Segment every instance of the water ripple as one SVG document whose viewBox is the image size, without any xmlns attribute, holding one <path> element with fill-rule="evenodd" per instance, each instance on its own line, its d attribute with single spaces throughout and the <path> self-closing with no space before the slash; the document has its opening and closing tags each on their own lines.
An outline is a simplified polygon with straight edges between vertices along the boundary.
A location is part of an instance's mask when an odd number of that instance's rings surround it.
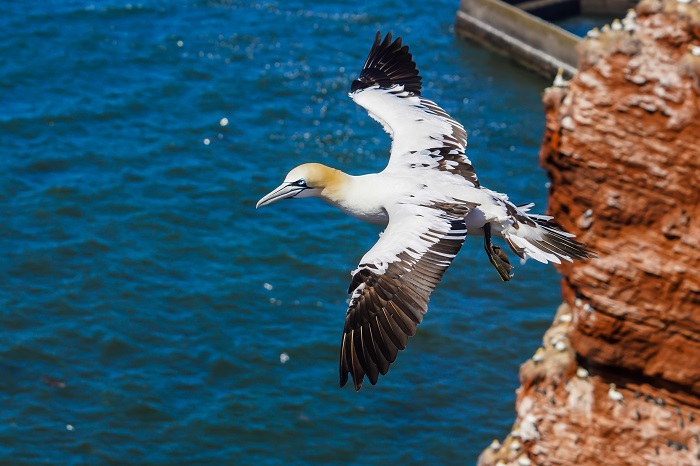
<svg viewBox="0 0 700 466">
<path fill-rule="evenodd" d="M 518 364 L 537 343 L 560 297 L 555 271 L 532 263 L 516 268 L 516 280 L 504 285 L 487 263 L 479 239 L 469 239 L 439 288 L 419 332 L 377 387 L 365 387 L 360 394 L 337 388 L 337 359 L 351 270 L 378 237 L 378 229 L 346 217 L 319 201 L 285 202 L 256 211 L 255 201 L 277 185 L 295 164 L 316 160 L 356 174 L 382 170 L 389 151 L 389 136 L 346 96 L 377 28 L 405 35 L 422 69 L 427 94 L 465 123 L 469 133 L 469 156 L 490 188 L 507 190 L 516 202 L 535 201 L 544 206 L 544 174 L 535 168 L 543 119 L 539 97 L 543 82 L 502 59 L 453 37 L 454 3 L 446 1 L 412 5 L 247 1 L 177 1 L 12 3 L 0 20 L 0 88 L 1 200 L 0 323 L 0 384 L 4 409 L 0 421 L 0 464 L 215 464 L 360 463 L 445 464 L 474 462 L 481 449 L 510 426 Z"/>
</svg>

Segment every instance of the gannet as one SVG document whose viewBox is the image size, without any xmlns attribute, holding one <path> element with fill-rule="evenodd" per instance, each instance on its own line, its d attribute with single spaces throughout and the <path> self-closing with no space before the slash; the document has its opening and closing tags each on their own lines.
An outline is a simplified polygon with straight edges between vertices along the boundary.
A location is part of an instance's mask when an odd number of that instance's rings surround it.
<svg viewBox="0 0 700 466">
<path fill-rule="evenodd" d="M 616 384 L 612 383 L 610 385 L 609 383 L 608 397 L 614 401 L 621 402 L 624 400 L 623 394 L 616 390 Z"/>
<path fill-rule="evenodd" d="M 563 352 L 567 349 L 565 341 L 560 340 L 556 342 L 554 346 L 556 350 L 560 352 Z"/>
<path fill-rule="evenodd" d="M 539 347 L 534 354 L 531 359 L 536 364 L 541 363 L 545 358 L 545 352 L 544 348 L 540 347 Z"/>
<path fill-rule="evenodd" d="M 588 38 L 595 39 L 599 37 L 600 33 L 599 29 L 596 27 L 595 27 L 588 31 L 586 35 Z"/>
<path fill-rule="evenodd" d="M 563 76 L 563 70 L 560 66 L 555 77 L 552 85 L 555 87 L 559 87 L 561 88 L 568 87 L 570 86 L 570 82 L 564 79 Z"/>
<path fill-rule="evenodd" d="M 572 317 L 573 318 L 571 313 L 565 313 L 560 316 L 558 320 L 562 323 L 568 323 L 572 321 Z"/>
<path fill-rule="evenodd" d="M 505 282 L 512 277 L 512 268 L 504 251 L 492 243 L 492 234 L 502 238 L 520 258 L 530 257 L 543 263 L 579 260 L 592 256 L 592 252 L 551 221 L 552 217 L 527 213 L 533 204 L 515 206 L 506 195 L 482 187 L 466 152 L 467 135 L 464 128 L 434 102 L 421 96 L 421 79 L 411 54 L 400 38 L 393 41 L 391 32 L 384 37 L 378 32 L 358 79 L 353 80 L 349 96 L 379 122 L 393 139 L 388 165 L 381 173 L 352 176 L 319 163 L 306 163 L 291 170 L 280 186 L 259 200 L 257 208 L 284 199 L 318 197 L 352 216 L 385 227 L 378 241 L 362 258 L 352 277 L 348 292 L 350 296 L 340 350 L 340 387 L 344 386 L 351 374 L 356 391 L 360 389 L 366 374 L 373 385 L 389 368 L 423 319 L 431 293 L 460 249 L 467 234 L 484 236 L 484 246 L 490 261 Z"/>
</svg>

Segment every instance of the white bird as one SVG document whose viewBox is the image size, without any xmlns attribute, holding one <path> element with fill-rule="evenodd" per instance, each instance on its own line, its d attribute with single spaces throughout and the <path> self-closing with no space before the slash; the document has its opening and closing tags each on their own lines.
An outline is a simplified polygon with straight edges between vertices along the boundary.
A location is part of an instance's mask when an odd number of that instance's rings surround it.
<svg viewBox="0 0 700 466">
<path fill-rule="evenodd" d="M 616 390 L 616 384 L 612 383 L 610 384 L 609 385 L 609 389 L 608 394 L 609 398 L 613 400 L 613 401 L 622 402 L 624 397 L 623 397 L 622 393 Z"/>
<path fill-rule="evenodd" d="M 595 39 L 599 37 L 600 33 L 599 29 L 596 27 L 595 27 L 588 31 L 586 35 L 588 38 Z"/>
<path fill-rule="evenodd" d="M 467 139 L 464 128 L 435 103 L 421 96 L 421 78 L 407 46 L 403 46 L 400 37 L 393 41 L 390 32 L 383 40 L 379 31 L 360 75 L 352 84 L 349 96 L 379 122 L 393 139 L 388 166 L 380 173 L 352 176 L 321 164 L 303 164 L 290 171 L 282 184 L 258 201 L 257 208 L 287 198 L 318 197 L 356 218 L 383 226 L 385 230 L 378 241 L 362 258 L 359 265 L 352 273 L 349 301 L 340 351 L 340 387 L 344 386 L 351 374 L 356 391 L 361 388 L 366 374 L 373 385 L 380 374 L 384 375 L 423 319 L 431 293 L 460 249 L 467 234 L 484 235 L 484 245 L 490 261 L 504 281 L 510 280 L 512 267 L 504 251 L 492 243 L 492 234 L 502 238 L 519 257 L 529 257 L 544 263 L 593 257 L 592 252 L 553 222 L 549 216 L 527 214 L 532 204 L 516 207 L 505 195 L 482 187 L 465 152 Z"/>
<path fill-rule="evenodd" d="M 539 347 L 531 358 L 534 363 L 537 364 L 545 360 L 545 352 L 544 348 L 540 347 Z"/>
<path fill-rule="evenodd" d="M 572 314 L 570 313 L 565 313 L 560 316 L 558 320 L 562 323 L 568 323 L 572 321 Z"/>
<path fill-rule="evenodd" d="M 624 30 L 628 32 L 633 32 L 636 27 L 636 13 L 634 9 L 628 9 L 626 16 L 621 21 Z"/>
<path fill-rule="evenodd" d="M 554 344 L 556 350 L 560 352 L 564 352 L 566 349 L 566 345 L 564 341 L 560 340 Z"/>
<path fill-rule="evenodd" d="M 555 87 L 561 87 L 559 88 L 569 87 L 570 83 L 566 80 L 563 77 L 563 70 L 560 66 L 555 77 L 552 85 Z"/>
</svg>

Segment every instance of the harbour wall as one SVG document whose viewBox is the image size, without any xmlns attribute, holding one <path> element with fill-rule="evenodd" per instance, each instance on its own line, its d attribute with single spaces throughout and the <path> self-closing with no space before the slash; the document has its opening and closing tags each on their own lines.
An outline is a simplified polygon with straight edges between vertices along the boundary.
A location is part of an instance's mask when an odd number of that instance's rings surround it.
<svg viewBox="0 0 700 466">
<path fill-rule="evenodd" d="M 617 16 L 624 16 L 627 9 L 635 5 L 637 1 L 627 0 L 531 0 L 520 2 L 513 0 L 509 2 L 497 0 L 462 0 L 456 15 L 455 30 L 457 35 L 477 42 L 488 48 L 510 57 L 520 64 L 548 78 L 554 77 L 559 69 L 562 69 L 564 76 L 570 78 L 578 67 L 578 57 L 576 48 L 581 38 L 548 21 L 581 14 Z"/>
</svg>

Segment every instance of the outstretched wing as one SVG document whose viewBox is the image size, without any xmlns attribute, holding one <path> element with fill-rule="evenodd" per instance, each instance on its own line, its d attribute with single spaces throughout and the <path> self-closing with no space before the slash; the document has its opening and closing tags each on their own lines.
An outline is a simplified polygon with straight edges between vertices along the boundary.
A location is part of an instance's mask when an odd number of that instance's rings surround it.
<svg viewBox="0 0 700 466">
<path fill-rule="evenodd" d="M 392 137 L 392 146 L 389 166 L 413 168 L 417 167 L 432 168 L 460 176 L 477 188 L 480 184 L 471 163 L 465 154 L 467 138 L 464 128 L 435 103 L 421 96 L 421 78 L 407 46 L 403 46 L 401 37 L 392 42 L 392 36 L 389 32 L 383 40 L 379 31 L 358 79 L 353 81 L 350 96 L 354 101 L 366 109 L 371 117 L 378 121 Z"/>
<path fill-rule="evenodd" d="M 429 298 L 447 268 L 460 249 L 467 233 L 464 218 L 472 206 L 444 203 L 431 205 L 397 204 L 389 213 L 389 224 L 377 243 L 363 257 L 358 268 L 354 271 L 349 290 L 351 297 L 346 316 L 340 352 L 340 387 L 348 382 L 348 373 L 352 376 L 356 390 L 360 389 L 366 374 L 373 385 L 377 382 L 379 374 L 386 374 L 399 351 L 406 347 L 408 337 L 413 336 L 426 311 Z"/>
</svg>

